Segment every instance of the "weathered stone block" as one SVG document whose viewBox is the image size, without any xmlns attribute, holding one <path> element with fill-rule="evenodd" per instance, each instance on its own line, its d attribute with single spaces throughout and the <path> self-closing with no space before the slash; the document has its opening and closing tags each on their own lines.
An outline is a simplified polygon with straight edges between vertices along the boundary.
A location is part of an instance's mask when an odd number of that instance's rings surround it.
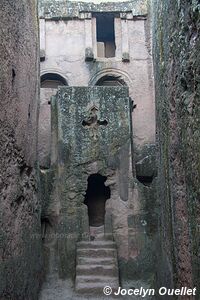
<svg viewBox="0 0 200 300">
<path fill-rule="evenodd" d="M 125 62 L 129 62 L 130 60 L 130 56 L 128 52 L 124 52 L 122 55 L 122 61 Z"/>
<path fill-rule="evenodd" d="M 85 61 L 93 61 L 94 59 L 94 54 L 92 49 L 88 47 L 88 48 L 85 49 Z"/>
</svg>

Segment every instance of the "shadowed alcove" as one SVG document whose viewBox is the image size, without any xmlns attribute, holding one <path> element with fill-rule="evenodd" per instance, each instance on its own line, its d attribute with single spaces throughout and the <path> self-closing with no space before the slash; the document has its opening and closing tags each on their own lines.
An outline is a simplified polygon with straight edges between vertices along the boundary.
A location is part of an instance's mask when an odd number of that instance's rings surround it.
<svg viewBox="0 0 200 300">
<path fill-rule="evenodd" d="M 85 197 L 85 201 L 84 202 L 88 207 L 89 225 L 92 226 L 98 227 L 104 225 L 105 210 L 105 206 L 106 200 L 110 198 L 110 188 L 105 186 L 105 184 L 104 184 L 107 179 L 107 177 L 99 174 L 93 174 L 89 176 L 88 181 L 88 185 Z"/>
<path fill-rule="evenodd" d="M 41 76 L 41 88 L 53 88 L 57 89 L 60 86 L 68 86 L 68 84 L 66 80 L 61 75 L 54 73 L 46 73 Z"/>
<path fill-rule="evenodd" d="M 123 79 L 122 80 L 120 76 L 106 75 L 104 76 L 97 81 L 96 85 L 99 86 L 126 86 L 126 84 Z"/>
</svg>

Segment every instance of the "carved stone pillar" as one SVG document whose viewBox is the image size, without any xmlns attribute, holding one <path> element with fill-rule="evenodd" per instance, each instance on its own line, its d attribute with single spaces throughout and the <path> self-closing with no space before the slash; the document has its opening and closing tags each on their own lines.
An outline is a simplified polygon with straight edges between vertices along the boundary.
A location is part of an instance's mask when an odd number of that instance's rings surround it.
<svg viewBox="0 0 200 300">
<path fill-rule="evenodd" d="M 92 18 L 91 13 L 86 13 L 84 14 L 85 22 L 85 60 L 88 61 L 92 61 L 94 58 L 93 46 L 92 31 Z"/>
<path fill-rule="evenodd" d="M 40 59 L 41 61 L 45 60 L 45 56 L 46 44 L 46 35 L 45 20 L 43 17 L 41 20 L 40 18 Z"/>
<path fill-rule="evenodd" d="M 126 20 L 130 18 L 126 13 L 121 13 L 120 15 L 121 19 L 122 37 L 122 61 L 127 62 L 131 61 L 130 60 L 129 51 L 129 44 L 128 27 L 128 20 Z"/>
</svg>

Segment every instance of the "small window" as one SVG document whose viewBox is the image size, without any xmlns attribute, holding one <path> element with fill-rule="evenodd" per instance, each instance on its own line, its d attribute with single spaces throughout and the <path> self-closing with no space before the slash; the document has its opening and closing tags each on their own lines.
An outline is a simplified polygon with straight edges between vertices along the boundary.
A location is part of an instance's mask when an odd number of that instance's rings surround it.
<svg viewBox="0 0 200 300">
<path fill-rule="evenodd" d="M 61 76 L 57 74 L 53 73 L 48 73 L 41 76 L 41 88 L 52 88 L 57 89 L 59 85 L 60 86 L 64 86 L 68 84 L 67 83 L 65 79 Z"/>
<path fill-rule="evenodd" d="M 95 15 L 96 19 L 96 24 L 97 44 L 97 57 L 104 57 L 108 58 L 111 57 L 115 57 L 115 52 L 116 48 L 115 41 L 115 32 L 114 21 L 115 15 L 111 13 L 99 13 Z"/>
</svg>

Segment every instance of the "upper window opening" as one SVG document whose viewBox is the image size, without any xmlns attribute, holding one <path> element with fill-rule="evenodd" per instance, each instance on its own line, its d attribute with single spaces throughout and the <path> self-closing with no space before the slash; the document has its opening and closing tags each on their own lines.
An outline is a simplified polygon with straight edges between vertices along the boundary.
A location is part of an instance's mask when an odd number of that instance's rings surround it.
<svg viewBox="0 0 200 300">
<path fill-rule="evenodd" d="M 115 29 L 114 22 L 115 14 L 109 13 L 98 13 L 95 15 L 96 19 L 96 24 L 97 44 L 97 57 L 104 57 L 108 58 L 111 57 L 115 57 L 116 44 L 115 43 Z"/>
<path fill-rule="evenodd" d="M 48 73 L 41 76 L 41 88 L 53 88 L 57 89 L 59 85 L 60 86 L 63 86 L 68 85 L 65 79 L 61 76 L 57 74 L 53 73 Z"/>
</svg>

